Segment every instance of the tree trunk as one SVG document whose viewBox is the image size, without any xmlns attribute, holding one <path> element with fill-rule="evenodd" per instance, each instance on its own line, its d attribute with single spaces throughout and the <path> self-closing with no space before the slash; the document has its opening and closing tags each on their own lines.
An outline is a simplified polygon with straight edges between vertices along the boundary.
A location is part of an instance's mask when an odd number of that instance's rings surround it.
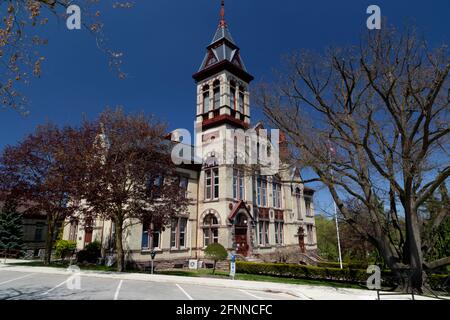
<svg viewBox="0 0 450 320">
<path fill-rule="evenodd" d="M 213 270 L 213 275 L 215 275 L 216 267 L 216 265 L 217 261 L 215 260 L 214 259 Z"/>
<path fill-rule="evenodd" d="M 116 230 L 115 234 L 116 240 L 115 238 L 116 243 L 117 261 L 117 271 L 122 273 L 125 269 L 125 263 L 123 245 L 123 240 L 122 242 L 123 236 L 123 221 L 120 219 L 116 219 Z"/>
<path fill-rule="evenodd" d="M 45 243 L 44 265 L 50 265 L 53 246 L 53 240 L 55 229 L 55 224 L 54 220 L 50 217 L 48 217 L 47 220 L 47 235 Z"/>
<path fill-rule="evenodd" d="M 410 268 L 410 276 L 409 283 L 412 290 L 416 290 L 417 292 L 422 293 L 423 285 L 423 272 L 424 274 L 423 265 L 423 257 L 421 249 L 421 238 L 419 226 L 416 213 L 411 211 L 410 213 L 405 215 L 407 217 L 406 222 L 406 228 L 408 229 L 406 241 L 408 245 L 406 254 Z"/>
</svg>

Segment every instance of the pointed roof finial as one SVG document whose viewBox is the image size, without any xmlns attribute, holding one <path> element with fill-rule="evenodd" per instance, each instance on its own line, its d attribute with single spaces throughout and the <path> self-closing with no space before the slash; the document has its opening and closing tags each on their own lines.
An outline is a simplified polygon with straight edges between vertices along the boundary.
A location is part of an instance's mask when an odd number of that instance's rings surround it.
<svg viewBox="0 0 450 320">
<path fill-rule="evenodd" d="M 220 18 L 221 16 L 220 25 L 222 27 L 226 27 L 225 14 L 225 0 L 221 0 L 221 5 Z"/>
</svg>

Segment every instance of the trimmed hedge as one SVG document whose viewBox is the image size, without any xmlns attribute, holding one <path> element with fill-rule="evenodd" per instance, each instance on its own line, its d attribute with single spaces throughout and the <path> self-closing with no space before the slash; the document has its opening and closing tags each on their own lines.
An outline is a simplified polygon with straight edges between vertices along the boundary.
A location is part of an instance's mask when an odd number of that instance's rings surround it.
<svg viewBox="0 0 450 320">
<path fill-rule="evenodd" d="M 429 277 L 429 282 L 432 289 L 440 291 L 450 292 L 450 275 L 438 274 L 434 274 Z"/>
<path fill-rule="evenodd" d="M 359 269 L 354 269 L 326 268 L 293 264 L 277 263 L 255 263 L 238 261 L 236 264 L 237 272 L 242 273 L 274 276 L 296 278 L 316 279 L 336 281 L 341 281 L 357 283 L 365 283 L 370 275 L 365 270 Z"/>
<path fill-rule="evenodd" d="M 236 266 L 238 273 L 273 276 L 306 279 L 340 281 L 352 283 L 365 284 L 370 275 L 367 273 L 367 269 L 354 269 L 346 268 L 342 269 L 338 268 L 329 268 L 281 263 L 261 263 L 237 261 Z M 430 284 L 433 290 L 445 291 L 450 292 L 450 284 L 449 275 L 434 274 L 429 277 Z M 390 271 L 387 270 L 382 272 L 382 284 L 389 286 L 393 286 L 395 282 L 393 275 Z"/>
<path fill-rule="evenodd" d="M 343 263 L 343 267 L 345 268 L 354 269 L 366 269 L 368 268 L 368 264 L 366 263 Z M 340 270 L 340 263 L 336 262 L 318 262 L 317 267 L 328 268 L 339 268 Z"/>
</svg>

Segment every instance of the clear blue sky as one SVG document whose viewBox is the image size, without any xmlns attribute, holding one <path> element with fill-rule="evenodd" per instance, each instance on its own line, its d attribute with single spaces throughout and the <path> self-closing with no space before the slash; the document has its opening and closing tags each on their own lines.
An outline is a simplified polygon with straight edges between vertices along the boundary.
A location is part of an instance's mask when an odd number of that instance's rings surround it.
<svg viewBox="0 0 450 320">
<path fill-rule="evenodd" d="M 105 56 L 96 49 L 94 39 L 85 31 L 68 31 L 63 23 L 49 25 L 46 33 L 49 43 L 42 51 L 46 58 L 41 79 L 33 81 L 23 92 L 30 100 L 29 109 L 30 115 L 25 118 L 13 111 L 0 109 L 0 148 L 7 144 L 14 144 L 34 129 L 37 124 L 50 120 L 59 124 L 78 124 L 83 113 L 92 119 L 107 106 L 123 105 L 127 111 L 142 111 L 155 114 L 170 124 L 170 128 L 192 128 L 195 110 L 195 85 L 191 76 L 198 68 L 204 56 L 205 48 L 210 42 L 218 23 L 220 0 L 135 0 L 135 8 L 127 10 L 111 9 L 112 1 L 104 1 L 103 20 L 106 26 L 106 32 L 112 47 L 124 52 L 124 70 L 128 75 L 127 80 L 120 80 L 109 70 Z M 347 0 L 343 1 L 329 0 L 302 1 L 296 0 L 226 0 L 226 16 L 232 35 L 239 46 L 248 70 L 256 77 L 255 81 L 270 80 L 273 68 L 278 66 L 282 55 L 301 48 L 322 50 L 331 45 L 348 45 L 358 43 L 361 33 L 365 32 L 367 15 L 366 10 L 369 5 L 376 4 L 381 7 L 383 17 L 387 17 L 389 23 L 400 27 L 409 21 L 414 21 L 432 45 L 450 43 L 450 0 L 422 0 Z M 328 204 L 327 196 L 320 196 L 318 200 Z M 253 121 L 258 120 L 258 114 L 254 115 Z"/>
</svg>

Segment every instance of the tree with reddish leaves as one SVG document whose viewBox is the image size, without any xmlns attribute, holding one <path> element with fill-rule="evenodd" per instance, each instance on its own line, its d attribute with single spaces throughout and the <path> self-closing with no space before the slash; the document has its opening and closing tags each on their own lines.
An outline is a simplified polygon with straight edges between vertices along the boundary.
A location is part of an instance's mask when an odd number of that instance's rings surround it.
<svg viewBox="0 0 450 320">
<path fill-rule="evenodd" d="M 83 168 L 85 179 L 79 195 L 86 202 L 83 211 L 84 216 L 94 217 L 112 221 L 115 226 L 115 239 L 117 255 L 117 271 L 122 272 L 125 268 L 125 264 L 123 244 L 123 236 L 125 229 L 135 221 L 146 222 L 159 227 L 165 226 L 178 214 L 185 213 L 189 202 L 186 196 L 186 190 L 181 186 L 176 173 L 176 168 L 171 159 L 171 143 L 165 139 L 166 133 L 166 126 L 153 117 L 148 117 L 143 114 L 133 115 L 127 115 L 120 109 L 105 111 L 92 126 L 97 127 L 98 133 L 94 144 L 85 151 L 86 161 Z"/>
<path fill-rule="evenodd" d="M 61 129 L 50 123 L 37 128 L 35 133 L 31 134 L 16 146 L 7 146 L 0 157 L 0 200 L 13 199 L 17 202 L 24 214 L 31 215 L 46 214 L 48 227 L 45 249 L 44 264 L 50 264 L 56 229 L 57 224 L 76 213 L 80 202 L 71 195 L 79 194 L 75 191 L 79 188 L 81 170 L 80 172 L 83 154 L 81 153 L 83 141 L 89 140 L 82 136 L 90 131 L 66 127 Z"/>
</svg>

